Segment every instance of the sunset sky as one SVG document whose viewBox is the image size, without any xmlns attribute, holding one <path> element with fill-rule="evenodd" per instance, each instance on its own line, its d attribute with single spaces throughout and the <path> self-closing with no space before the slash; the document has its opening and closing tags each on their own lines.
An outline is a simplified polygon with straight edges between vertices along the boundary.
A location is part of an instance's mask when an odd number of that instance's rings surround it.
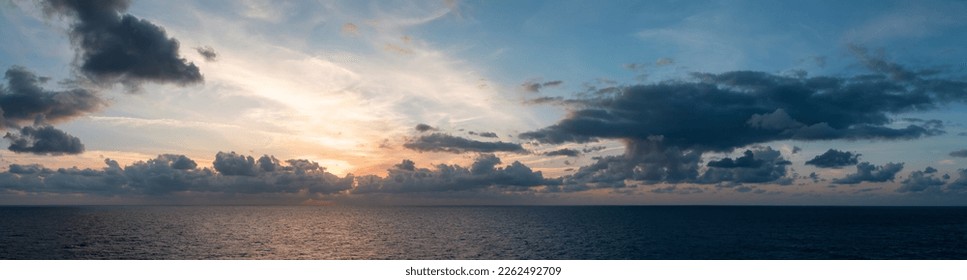
<svg viewBox="0 0 967 280">
<path fill-rule="evenodd" d="M 48 1 L 0 1 L 0 70 L 5 72 L 0 89 L 0 145 L 0 204 L 590 204 L 967 205 L 967 4 L 962 1 L 378 1 Z"/>
</svg>

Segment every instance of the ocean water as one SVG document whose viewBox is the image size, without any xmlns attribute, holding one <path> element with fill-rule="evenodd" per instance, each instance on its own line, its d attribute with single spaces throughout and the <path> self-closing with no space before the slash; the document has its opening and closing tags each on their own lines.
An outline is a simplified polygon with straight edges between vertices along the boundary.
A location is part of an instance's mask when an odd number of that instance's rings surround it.
<svg viewBox="0 0 967 280">
<path fill-rule="evenodd" d="M 722 206 L 590 206 L 516 207 L 327 207 L 203 206 L 84 206 L 80 207 L 0 207 L 0 259 L 967 259 L 967 207 L 766 207 Z"/>
</svg>

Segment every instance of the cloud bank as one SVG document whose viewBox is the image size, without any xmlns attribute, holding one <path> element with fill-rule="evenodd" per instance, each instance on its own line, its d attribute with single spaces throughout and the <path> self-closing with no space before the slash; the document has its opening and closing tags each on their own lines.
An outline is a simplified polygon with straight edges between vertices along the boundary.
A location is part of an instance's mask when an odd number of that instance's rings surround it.
<svg viewBox="0 0 967 280">
<path fill-rule="evenodd" d="M 29 165 L 11 164 L 6 172 L 0 172 L 0 193 L 14 193 L 35 195 L 50 194 L 151 199 L 155 198 L 176 199 L 196 195 L 225 200 L 238 196 L 257 195 L 266 197 L 279 196 L 301 199 L 322 199 L 350 195 L 383 194 L 476 192 L 493 194 L 528 193 L 544 192 L 545 186 L 561 184 L 559 179 L 545 178 L 542 173 L 516 161 L 501 167 L 501 159 L 492 154 L 480 154 L 469 167 L 441 164 L 428 168 L 419 168 L 413 161 L 405 160 L 388 170 L 388 175 L 384 177 L 373 175 L 355 176 L 351 174 L 340 176 L 330 173 L 316 162 L 303 159 L 279 160 L 267 154 L 258 158 L 233 152 L 220 152 L 216 154 L 213 168 L 203 168 L 185 155 L 163 154 L 146 161 L 138 161 L 123 167 L 111 159 L 103 160 L 106 166 L 100 169 L 59 168 L 55 170 L 36 164 Z"/>
<path fill-rule="evenodd" d="M 818 155 L 812 159 L 804 163 L 807 165 L 812 165 L 823 168 L 840 168 L 846 166 L 857 165 L 860 154 L 856 154 L 849 152 L 840 151 L 833 149 L 828 149 L 825 153 Z"/>
</svg>

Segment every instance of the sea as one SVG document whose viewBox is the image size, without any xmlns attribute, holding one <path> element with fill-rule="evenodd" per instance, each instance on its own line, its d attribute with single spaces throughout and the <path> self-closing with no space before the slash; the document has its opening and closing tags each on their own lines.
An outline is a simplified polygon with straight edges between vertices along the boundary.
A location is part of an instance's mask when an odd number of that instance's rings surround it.
<svg viewBox="0 0 967 280">
<path fill-rule="evenodd" d="M 0 206 L 0 259 L 177 259 L 196 260 L 219 259 L 313 259 L 472 260 L 511 259 L 546 260 L 550 259 L 723 260 L 823 259 L 834 260 L 872 259 L 967 259 L 967 207 L 814 207 L 780 206 L 470 206 L 439 207 L 248 206 Z"/>
</svg>

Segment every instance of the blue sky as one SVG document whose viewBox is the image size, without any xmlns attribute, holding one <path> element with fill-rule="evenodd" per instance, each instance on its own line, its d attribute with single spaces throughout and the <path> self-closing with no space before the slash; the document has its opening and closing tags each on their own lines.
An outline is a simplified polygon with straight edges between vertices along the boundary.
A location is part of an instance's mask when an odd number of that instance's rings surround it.
<svg viewBox="0 0 967 280">
<path fill-rule="evenodd" d="M 508 1 L 280 2 L 263 1 L 149 2 L 108 1 L 96 6 L 72 1 L 0 2 L 0 66 L 6 73 L 2 97 L 4 141 L 0 160 L 0 204 L 275 203 L 334 204 L 762 204 L 961 205 L 967 203 L 964 150 L 967 53 L 967 4 L 956 1 L 852 1 L 802 2 L 780 1 Z M 805 163 L 828 152 L 827 165 Z"/>
</svg>

